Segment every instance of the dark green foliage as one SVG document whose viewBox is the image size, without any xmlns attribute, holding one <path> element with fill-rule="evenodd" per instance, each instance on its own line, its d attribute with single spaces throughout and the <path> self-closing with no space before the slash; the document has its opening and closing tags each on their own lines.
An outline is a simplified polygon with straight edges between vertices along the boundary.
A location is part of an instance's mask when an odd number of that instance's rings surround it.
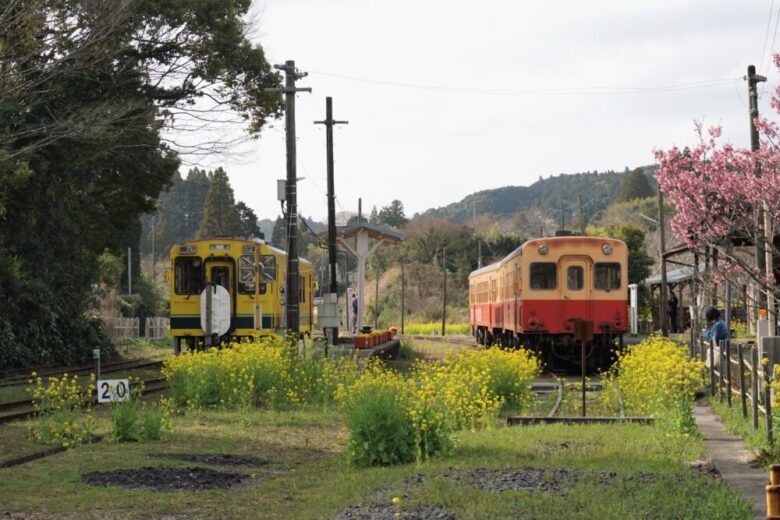
<svg viewBox="0 0 780 520">
<path fill-rule="evenodd" d="M 201 222 L 195 237 L 199 239 L 226 236 L 238 236 L 242 234 L 243 223 L 238 209 L 235 202 L 233 191 L 226 173 L 222 168 L 216 168 L 211 177 L 211 183 L 206 198 Z"/>
<path fill-rule="evenodd" d="M 641 199 L 649 197 L 653 195 L 653 190 L 643 168 L 635 168 L 623 181 L 614 202 L 626 202 L 635 199 Z"/>
<path fill-rule="evenodd" d="M 394 199 L 390 205 L 382 208 L 379 213 L 376 222 L 383 225 L 395 228 L 399 228 L 406 224 L 408 220 L 405 215 L 403 205 L 400 200 Z"/>
<path fill-rule="evenodd" d="M 210 0 L 203 2 L 141 0 L 127 3 L 51 0 L 22 0 L 0 10 L 0 143 L 0 302 L 0 367 L 36 363 L 66 363 L 83 361 L 94 347 L 106 344 L 96 321 L 89 319 L 100 256 L 107 248 L 118 255 L 127 244 L 127 236 L 137 236 L 137 226 L 142 214 L 155 212 L 157 196 L 169 185 L 178 167 L 178 157 L 159 136 L 164 126 L 173 126 L 206 91 L 247 117 L 252 130 L 259 130 L 268 118 L 280 114 L 280 96 L 266 93 L 263 88 L 279 86 L 279 79 L 266 61 L 262 50 L 245 39 L 243 17 L 251 3 L 247 0 Z M 180 65 L 186 67 L 173 76 L 165 73 Z"/>
<path fill-rule="evenodd" d="M 240 236 L 251 238 L 263 238 L 263 234 L 258 225 L 258 220 L 256 215 L 252 209 L 247 206 L 244 202 L 239 201 L 235 206 L 239 216 L 239 219 L 241 223 Z"/>
</svg>

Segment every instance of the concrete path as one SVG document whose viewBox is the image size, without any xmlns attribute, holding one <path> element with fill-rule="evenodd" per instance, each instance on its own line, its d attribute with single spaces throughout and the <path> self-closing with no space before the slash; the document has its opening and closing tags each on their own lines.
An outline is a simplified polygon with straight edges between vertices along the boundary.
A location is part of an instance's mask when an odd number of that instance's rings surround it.
<svg viewBox="0 0 780 520">
<path fill-rule="evenodd" d="M 694 417 L 698 428 L 702 436 L 712 462 L 718 470 L 726 483 L 753 503 L 754 518 L 766 518 L 766 508 L 765 487 L 769 482 L 768 472 L 762 468 L 752 468 L 749 463 L 753 457 L 746 449 L 741 437 L 729 434 L 724 426 L 714 415 L 709 407 L 697 404 L 694 409 Z"/>
</svg>

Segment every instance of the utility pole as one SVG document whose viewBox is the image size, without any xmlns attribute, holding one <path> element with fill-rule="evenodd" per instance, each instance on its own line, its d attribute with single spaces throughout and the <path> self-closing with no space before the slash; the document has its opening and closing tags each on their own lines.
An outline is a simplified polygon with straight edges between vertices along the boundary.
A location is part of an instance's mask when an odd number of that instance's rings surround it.
<svg viewBox="0 0 780 520">
<path fill-rule="evenodd" d="M 295 101 L 297 92 L 311 92 L 311 88 L 296 88 L 295 82 L 308 74 L 297 71 L 294 60 L 288 60 L 282 65 L 275 65 L 274 68 L 285 72 L 285 85 L 283 89 L 273 88 L 265 91 L 282 92 L 285 96 L 286 161 L 287 175 L 285 193 L 287 211 L 288 235 L 287 267 L 285 299 L 288 331 L 298 335 L 299 331 L 299 278 L 297 193 L 296 137 L 295 130 Z"/>
<path fill-rule="evenodd" d="M 332 101 L 332 97 L 326 97 L 326 119 L 323 121 L 315 121 L 315 124 L 322 124 L 326 126 L 327 170 L 328 225 L 328 252 L 330 268 L 330 274 L 329 293 L 337 295 L 338 291 L 337 276 L 337 262 L 335 204 L 334 169 L 333 140 L 333 127 L 338 124 L 348 124 L 348 121 L 337 121 L 333 119 Z M 332 344 L 338 343 L 338 326 L 332 328 Z M 351 303 L 347 301 L 347 306 Z"/>
<path fill-rule="evenodd" d="M 127 269 L 128 291 L 128 295 L 132 295 L 132 248 L 128 246 L 127 253 Z"/>
<path fill-rule="evenodd" d="M 580 193 L 578 194 L 579 214 L 579 222 L 580 232 L 583 237 L 585 234 L 585 223 L 583 207 L 583 203 L 582 194 Z"/>
<path fill-rule="evenodd" d="M 375 318 L 374 323 L 374 329 L 378 331 L 378 323 L 379 309 L 378 305 L 379 283 L 379 274 L 378 269 L 375 275 L 375 289 L 374 310 L 374 314 Z"/>
<path fill-rule="evenodd" d="M 663 193 L 659 188 L 658 193 L 659 219 L 658 217 L 660 236 L 661 270 L 661 287 L 659 315 L 663 337 L 669 337 L 669 330 L 667 309 L 668 301 L 667 274 L 667 270 L 665 252 L 665 219 L 664 210 Z"/>
<path fill-rule="evenodd" d="M 476 221 L 476 201 L 475 199 L 476 193 L 472 193 L 473 211 L 473 224 L 474 234 L 477 239 L 478 245 L 478 269 L 482 267 L 481 243 L 481 239 L 477 236 Z"/>
<path fill-rule="evenodd" d="M 754 65 L 749 65 L 747 69 L 747 76 L 744 78 L 748 81 L 749 104 L 749 116 L 751 148 L 752 151 L 757 151 L 760 147 L 758 131 L 755 125 L 755 119 L 759 117 L 757 84 L 766 81 L 766 77 L 756 74 L 756 69 Z M 767 267 L 764 243 L 765 238 L 761 231 L 762 226 L 764 222 L 763 208 L 758 208 L 755 226 L 756 231 L 753 238 L 755 246 L 755 260 L 760 273 L 766 273 Z M 759 308 L 767 308 L 767 292 L 760 290 L 758 304 Z M 759 163 L 754 173 L 757 177 L 761 175 L 761 167 Z M 764 229 L 765 233 L 769 230 Z"/>
<path fill-rule="evenodd" d="M 402 257 L 401 264 L 401 334 L 404 334 L 405 296 L 405 274 L 404 267 L 405 261 Z"/>
<path fill-rule="evenodd" d="M 446 336 L 446 316 L 447 294 L 447 277 L 446 254 L 446 248 L 443 248 L 442 255 L 442 262 L 444 274 L 443 283 L 443 304 L 442 327 L 442 337 Z"/>
</svg>

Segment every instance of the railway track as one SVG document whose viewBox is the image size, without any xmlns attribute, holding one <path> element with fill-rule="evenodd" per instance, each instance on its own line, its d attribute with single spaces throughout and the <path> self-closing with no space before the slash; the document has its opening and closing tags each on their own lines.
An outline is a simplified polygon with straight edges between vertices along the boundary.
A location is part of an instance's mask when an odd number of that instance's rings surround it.
<svg viewBox="0 0 780 520">
<path fill-rule="evenodd" d="M 473 348 L 483 348 L 483 347 L 471 339 L 459 337 L 435 336 L 419 335 L 402 335 L 401 338 L 407 338 L 415 340 L 436 342 L 457 344 L 467 346 Z"/>
<path fill-rule="evenodd" d="M 35 412 L 32 399 L 27 399 L 10 402 L 0 403 L 0 424 L 18 420 L 22 420 L 33 416 Z M 144 387 L 142 394 L 144 396 L 165 390 L 168 387 L 167 382 L 164 378 L 156 378 L 143 381 Z M 97 404 L 97 394 L 95 394 L 89 403 L 84 403 L 84 405 L 89 404 Z"/>
<path fill-rule="evenodd" d="M 158 367 L 162 365 L 162 360 L 157 360 L 141 359 L 115 362 L 101 365 L 101 374 L 115 372 L 121 370 L 144 368 Z M 64 369 L 44 370 L 36 371 L 37 375 L 41 377 L 47 377 L 60 376 L 66 373 L 70 375 L 87 375 L 95 371 L 95 365 L 75 367 L 69 369 Z M 25 385 L 31 377 L 29 373 L 25 375 L 18 375 L 0 380 L 0 388 Z"/>
</svg>

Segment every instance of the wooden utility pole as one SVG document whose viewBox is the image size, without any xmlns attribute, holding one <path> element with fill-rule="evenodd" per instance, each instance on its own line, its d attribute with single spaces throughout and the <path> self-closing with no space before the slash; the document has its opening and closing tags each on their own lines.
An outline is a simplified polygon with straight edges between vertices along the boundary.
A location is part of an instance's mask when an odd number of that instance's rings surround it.
<svg viewBox="0 0 780 520">
<path fill-rule="evenodd" d="M 286 171 L 287 175 L 285 192 L 288 239 L 286 283 L 285 297 L 287 322 L 287 330 L 297 335 L 299 332 L 300 319 L 299 308 L 299 272 L 297 214 L 297 174 L 296 151 L 295 114 L 295 101 L 297 92 L 311 92 L 311 88 L 296 88 L 295 82 L 308 74 L 297 71 L 294 60 L 288 60 L 282 65 L 275 65 L 275 69 L 283 71 L 285 75 L 285 85 L 283 89 L 267 89 L 267 91 L 282 92 L 285 96 L 286 161 Z"/>
<path fill-rule="evenodd" d="M 337 251 L 336 242 L 337 238 L 335 212 L 335 195 L 333 141 L 333 127 L 338 124 L 348 124 L 348 121 L 337 121 L 333 119 L 332 101 L 332 97 L 326 97 L 326 119 L 322 121 L 315 121 L 314 124 L 323 124 L 326 128 L 327 193 L 328 203 L 328 251 L 330 270 L 329 292 L 332 294 L 338 294 L 337 271 Z M 338 326 L 331 328 L 332 332 L 333 344 L 338 343 Z M 351 303 L 347 301 L 347 306 Z"/>
<path fill-rule="evenodd" d="M 442 336 L 446 336 L 446 316 L 447 294 L 447 277 L 446 254 L 446 248 L 443 248 L 442 253 L 443 279 L 443 298 L 442 331 Z"/>
<path fill-rule="evenodd" d="M 759 117 L 757 87 L 758 83 L 766 81 L 766 77 L 756 74 L 756 69 L 754 65 L 749 65 L 747 69 L 747 75 L 745 78 L 748 83 L 749 105 L 749 115 L 751 150 L 756 152 L 760 146 L 758 130 L 755 125 L 755 119 Z M 755 246 L 754 251 L 756 263 L 760 273 L 766 273 L 766 260 L 764 242 L 765 239 L 761 231 L 764 223 L 763 208 L 758 208 L 757 216 L 755 224 L 754 242 Z M 767 304 L 766 292 L 762 290 L 759 294 L 759 300 L 758 304 L 759 308 L 766 308 Z M 761 176 L 760 163 L 754 173 L 757 176 Z"/>
<path fill-rule="evenodd" d="M 667 270 L 665 252 L 665 219 L 664 210 L 663 193 L 659 187 L 658 194 L 658 199 L 659 215 L 658 222 L 660 234 L 661 272 L 661 287 L 659 315 L 661 324 L 662 334 L 665 338 L 669 336 L 669 329 L 667 307 L 668 303 Z"/>
</svg>

